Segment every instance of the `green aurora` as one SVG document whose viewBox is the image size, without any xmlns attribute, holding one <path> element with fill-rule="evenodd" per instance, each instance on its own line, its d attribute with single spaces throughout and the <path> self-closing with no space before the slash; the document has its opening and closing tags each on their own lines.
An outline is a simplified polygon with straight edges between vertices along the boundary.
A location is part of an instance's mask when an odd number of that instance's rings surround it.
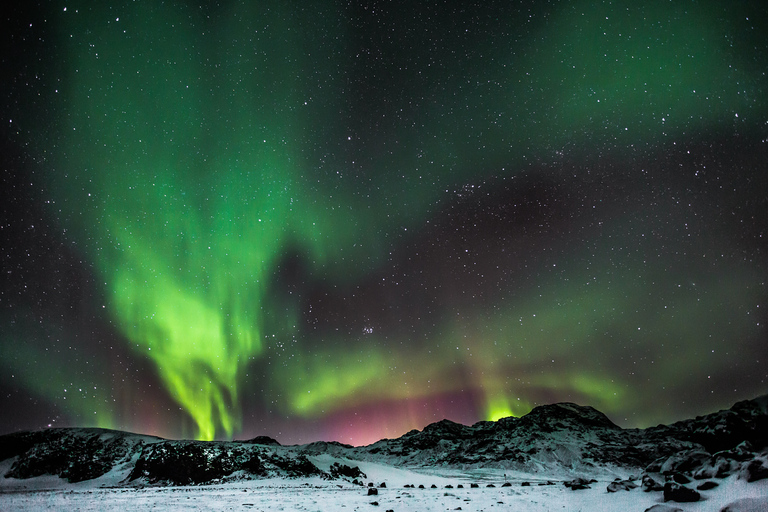
<svg viewBox="0 0 768 512">
<path fill-rule="evenodd" d="M 475 420 L 523 414 L 546 398 L 583 400 L 610 414 L 641 414 L 629 423 L 657 420 L 640 387 L 682 389 L 739 364 L 739 353 L 763 346 L 765 327 L 744 314 L 765 312 L 765 253 L 735 250 L 728 219 L 709 211 L 710 198 L 695 195 L 662 155 L 680 141 L 693 148 L 708 134 L 733 133 L 761 137 L 767 120 L 765 10 L 755 4 L 620 2 L 595 8 L 592 2 L 559 2 L 548 8 L 503 3 L 453 15 L 412 2 L 370 10 L 334 2 L 227 2 L 215 8 L 178 2 L 67 3 L 47 17 L 55 56 L 40 96 L 22 102 L 48 122 L 27 126 L 21 111 L 12 116 L 41 168 L 49 215 L 95 269 L 110 319 L 136 356 L 150 359 L 166 391 L 192 421 L 197 439 L 227 438 L 250 428 L 242 405 L 263 392 L 273 414 L 311 421 L 380 402 L 420 401 L 466 391 L 475 395 Z M 484 190 L 507 187 L 536 170 L 572 187 L 566 201 L 532 213 L 532 222 L 514 221 L 501 233 L 475 234 L 463 223 L 460 231 L 464 263 L 418 249 L 439 238 L 457 204 L 506 200 Z M 386 295 L 372 292 L 376 280 L 411 257 L 413 281 L 430 320 L 404 333 L 376 318 Z M 96 408 L 100 426 L 135 427 L 100 395 L 81 409 Z M 325 318 L 319 330 L 311 328 L 312 306 L 332 314 L 329 289 L 351 306 L 336 324 Z M 735 177 L 738 192 L 725 197 L 724 209 L 761 194 L 753 178 Z M 304 286 L 286 287 L 286 257 L 297 255 Z M 30 389 L 49 398 L 76 376 Z M 694 252 L 721 258 L 712 265 L 690 263 Z M 13 370 L 21 360 L 4 349 L 4 366 Z M 766 207 L 758 201 L 741 210 L 743 219 Z M 644 177 L 643 161 L 667 167 Z M 720 391 L 714 401 L 727 406 L 733 396 Z M 691 199 L 685 208 L 674 188 Z M 690 159 L 685 170 L 704 165 Z M 631 162 L 611 169 L 605 162 Z M 680 360 L 696 366 L 681 371 Z"/>
</svg>

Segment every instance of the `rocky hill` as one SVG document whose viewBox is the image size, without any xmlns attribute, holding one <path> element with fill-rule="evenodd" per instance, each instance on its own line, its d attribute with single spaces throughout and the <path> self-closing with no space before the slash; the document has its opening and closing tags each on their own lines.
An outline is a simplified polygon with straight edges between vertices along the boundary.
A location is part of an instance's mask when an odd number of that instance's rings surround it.
<svg viewBox="0 0 768 512">
<path fill-rule="evenodd" d="M 642 484 L 650 490 L 661 490 L 663 482 L 674 477 L 680 480 L 721 478 L 738 472 L 747 480 L 768 478 L 768 396 L 737 403 L 730 409 L 676 423 L 644 429 L 621 429 L 596 409 L 565 402 L 536 408 L 525 416 L 467 426 L 445 420 L 412 431 L 396 439 L 386 439 L 361 448 L 332 442 L 320 442 L 296 446 L 283 446 L 267 436 L 239 442 L 170 441 L 155 437 L 101 429 L 51 429 L 0 436 L 0 462 L 6 469 L 2 477 L 22 480 L 45 475 L 57 476 L 71 483 L 99 478 L 110 472 L 120 475 L 120 485 L 193 485 L 275 477 L 337 479 L 360 483 L 366 476 L 353 462 L 363 461 L 415 468 L 443 467 L 460 469 L 501 468 L 542 475 L 593 474 L 610 467 L 644 476 Z M 317 462 L 323 457 L 335 460 L 330 465 Z"/>
</svg>

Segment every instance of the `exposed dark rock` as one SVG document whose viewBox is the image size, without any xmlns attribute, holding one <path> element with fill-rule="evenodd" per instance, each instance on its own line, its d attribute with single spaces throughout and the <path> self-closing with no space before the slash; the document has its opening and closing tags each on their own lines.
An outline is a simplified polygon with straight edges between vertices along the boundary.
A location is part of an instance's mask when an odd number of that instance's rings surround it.
<svg viewBox="0 0 768 512">
<path fill-rule="evenodd" d="M 623 490 L 625 491 L 629 491 L 638 487 L 632 480 L 626 479 L 628 480 L 617 480 L 610 483 L 607 487 L 607 492 L 615 492 Z"/>
<path fill-rule="evenodd" d="M 336 478 L 344 477 L 349 478 L 357 479 L 358 478 L 366 478 L 366 475 L 356 466 L 353 467 L 335 462 L 329 467 L 329 473 L 331 477 Z"/>
<path fill-rule="evenodd" d="M 470 487 L 473 488 L 479 488 L 479 484 L 475 483 L 471 483 Z"/>
<path fill-rule="evenodd" d="M 502 487 L 510 487 L 512 484 L 509 482 L 504 482 L 506 483 L 502 484 Z"/>
<path fill-rule="evenodd" d="M 683 451 L 672 455 L 662 464 L 660 471 L 665 474 L 682 473 L 689 473 L 698 469 L 711 463 L 712 457 L 708 452 L 698 449 L 687 451 Z M 688 483 L 686 482 L 678 482 L 681 483 Z"/>
<path fill-rule="evenodd" d="M 131 434 L 103 429 L 51 429 L 51 430 L 21 434 L 14 434 L 0 437 L 0 445 L 6 453 L 11 453 L 19 457 L 5 476 L 22 479 L 49 474 L 58 476 L 72 483 L 96 478 L 106 473 L 116 464 L 127 461 L 136 451 L 141 449 L 142 441 Z"/>
<path fill-rule="evenodd" d="M 576 490 L 589 489 L 591 484 L 597 481 L 593 479 L 589 480 L 582 478 L 577 478 L 573 480 L 563 482 L 564 486 L 569 488 L 574 491 Z"/>
<path fill-rule="evenodd" d="M 672 480 L 677 483 L 682 484 L 687 484 L 691 482 L 691 479 L 681 473 L 676 473 L 672 475 L 671 476 Z"/>
<path fill-rule="evenodd" d="M 653 492 L 662 491 L 665 487 L 648 475 L 644 475 L 642 478 L 642 482 L 641 486 L 643 491 L 648 492 Z"/>
<path fill-rule="evenodd" d="M 664 501 L 687 502 L 695 502 L 700 500 L 700 494 L 696 491 L 675 482 L 667 482 L 664 486 Z"/>
<path fill-rule="evenodd" d="M 743 467 L 741 474 L 741 477 L 747 480 L 747 482 L 753 482 L 768 478 L 768 465 L 765 460 L 759 459 L 754 459 Z"/>
<path fill-rule="evenodd" d="M 374 487 L 370 487 L 369 489 L 368 487 L 367 495 L 369 496 L 374 495 L 378 495 L 379 493 L 378 489 Z"/>
</svg>

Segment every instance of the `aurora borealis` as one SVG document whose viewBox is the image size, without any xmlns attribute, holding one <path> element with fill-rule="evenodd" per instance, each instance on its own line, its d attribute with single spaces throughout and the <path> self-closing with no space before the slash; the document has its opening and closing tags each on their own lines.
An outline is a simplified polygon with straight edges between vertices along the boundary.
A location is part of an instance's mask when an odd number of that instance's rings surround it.
<svg viewBox="0 0 768 512">
<path fill-rule="evenodd" d="M 100 426 L 177 438 L 223 439 L 269 435 L 286 444 L 326 439 L 362 445 L 446 418 L 465 423 L 525 413 L 537 404 L 568 400 L 596 407 L 622 426 L 644 426 L 709 412 L 768 391 L 768 8 L 761 2 L 404 2 L 141 2 L 57 2 L 15 8 L 4 21 L 2 280 L 0 284 L 0 428 L 7 431 L 55 426 Z"/>
</svg>

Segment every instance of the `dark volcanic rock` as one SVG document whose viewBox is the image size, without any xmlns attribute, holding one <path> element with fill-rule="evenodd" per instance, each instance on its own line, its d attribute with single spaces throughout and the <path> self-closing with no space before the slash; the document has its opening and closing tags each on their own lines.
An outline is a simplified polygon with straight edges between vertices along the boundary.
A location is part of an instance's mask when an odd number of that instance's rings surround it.
<svg viewBox="0 0 768 512">
<path fill-rule="evenodd" d="M 664 501 L 687 502 L 695 502 L 700 500 L 700 494 L 696 491 L 674 482 L 667 482 L 664 486 Z"/>
<path fill-rule="evenodd" d="M 130 474 L 129 480 L 133 481 L 139 478 L 143 478 L 150 483 L 168 483 L 174 485 L 196 485 L 206 483 L 228 476 L 239 468 L 246 459 L 249 466 L 260 472 L 264 471 L 263 463 L 258 457 L 254 460 L 253 454 L 235 453 L 228 453 L 218 449 L 215 444 L 200 442 L 187 442 L 165 441 L 145 447 Z"/>
<path fill-rule="evenodd" d="M 15 449 L 6 448 L 7 453 L 16 452 L 18 459 L 5 476 L 22 479 L 49 474 L 61 477 L 72 483 L 96 478 L 108 472 L 116 464 L 128 460 L 140 444 L 131 434 L 103 429 L 51 429 L 51 430 L 21 434 L 12 434 L 8 444 L 15 445 Z"/>
<path fill-rule="evenodd" d="M 749 482 L 753 482 L 768 478 L 768 465 L 764 459 L 757 458 L 746 464 L 742 471 L 741 476 Z"/>
<path fill-rule="evenodd" d="M 582 478 L 578 478 L 573 480 L 563 482 L 564 486 L 569 488 L 575 491 L 575 490 L 590 489 L 590 484 L 597 481 L 593 479 L 589 480 Z"/>
<path fill-rule="evenodd" d="M 642 490 L 646 492 L 653 492 L 662 491 L 665 487 L 648 475 L 644 475 L 642 478 Z"/>
<path fill-rule="evenodd" d="M 661 472 L 666 474 L 681 473 L 688 473 L 696 470 L 711 463 L 712 457 L 710 453 L 704 450 L 698 449 L 689 450 L 674 454 L 668 458 L 664 462 L 661 467 Z M 678 482 L 681 483 L 689 483 L 687 482 Z"/>
<path fill-rule="evenodd" d="M 329 473 L 333 478 L 347 477 L 346 478 L 358 479 L 359 478 L 365 479 L 366 475 L 356 466 L 353 467 L 335 462 L 330 466 Z"/>
<path fill-rule="evenodd" d="M 607 492 L 617 492 L 622 490 L 629 491 L 638 487 L 633 481 L 628 479 L 629 480 L 617 480 L 610 483 L 607 487 Z"/>
<path fill-rule="evenodd" d="M 179 441 L 162 441 L 144 447 L 129 476 L 129 482 L 141 478 L 152 484 L 158 483 L 174 485 L 197 485 L 219 481 L 237 471 L 244 470 L 256 476 L 266 476 L 272 474 L 284 475 L 293 478 L 311 476 L 329 476 L 313 464 L 303 455 L 293 458 L 262 452 L 258 448 L 242 445 L 232 446 L 228 443 L 214 442 Z"/>
</svg>

